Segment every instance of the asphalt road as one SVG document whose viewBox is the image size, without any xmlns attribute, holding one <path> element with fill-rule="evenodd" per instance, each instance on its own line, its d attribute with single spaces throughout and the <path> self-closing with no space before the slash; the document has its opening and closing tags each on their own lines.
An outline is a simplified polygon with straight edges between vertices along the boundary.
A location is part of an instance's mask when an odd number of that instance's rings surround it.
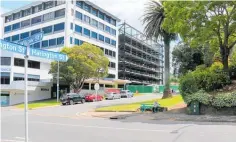
<svg viewBox="0 0 236 142">
<path fill-rule="evenodd" d="M 118 99 L 114 101 L 94 103 L 70 106 L 62 106 L 37 110 L 37 113 L 33 110 L 29 112 L 29 136 L 30 142 L 110 142 L 159 142 L 211 142 L 235 142 L 236 138 L 236 125 L 228 124 L 221 125 L 209 123 L 201 124 L 197 124 L 184 122 L 180 123 L 175 123 L 152 121 L 152 123 L 144 123 L 137 121 L 112 120 L 97 118 L 91 118 L 75 116 L 75 112 L 88 110 L 99 105 L 106 105 L 111 102 L 115 104 L 120 103 Z M 24 116 L 22 111 L 16 111 L 3 109 L 1 114 L 2 142 L 24 142 Z M 58 114 L 61 115 L 68 117 L 59 117 Z M 128 99 L 122 102 L 128 101 L 132 101 Z M 138 101 L 142 98 L 136 98 Z M 55 115 L 47 115 L 52 113 Z M 77 111 L 70 111 L 75 109 Z"/>
</svg>

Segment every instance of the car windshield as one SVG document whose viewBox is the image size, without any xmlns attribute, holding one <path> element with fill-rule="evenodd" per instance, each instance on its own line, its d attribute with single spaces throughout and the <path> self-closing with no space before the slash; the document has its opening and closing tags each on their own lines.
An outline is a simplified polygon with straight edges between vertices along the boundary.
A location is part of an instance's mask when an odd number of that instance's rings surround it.
<svg viewBox="0 0 236 142">
<path fill-rule="evenodd" d="M 121 91 L 121 93 L 126 93 L 126 91 Z"/>
</svg>

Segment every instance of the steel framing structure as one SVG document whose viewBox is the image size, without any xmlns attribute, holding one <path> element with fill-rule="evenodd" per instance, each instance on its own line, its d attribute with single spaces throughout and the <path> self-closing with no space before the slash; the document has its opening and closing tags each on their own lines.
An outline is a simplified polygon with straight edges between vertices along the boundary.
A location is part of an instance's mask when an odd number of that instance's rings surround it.
<svg viewBox="0 0 236 142">
<path fill-rule="evenodd" d="M 163 82 L 163 67 L 164 63 L 163 58 L 164 58 L 163 51 L 163 46 L 157 42 L 151 39 L 149 39 L 141 32 L 126 23 L 124 23 L 120 25 L 119 32 L 119 57 L 118 62 L 119 60 L 118 69 L 118 75 L 119 79 L 126 79 L 132 81 L 132 84 L 141 84 L 145 85 L 156 84 L 162 84 Z"/>
</svg>

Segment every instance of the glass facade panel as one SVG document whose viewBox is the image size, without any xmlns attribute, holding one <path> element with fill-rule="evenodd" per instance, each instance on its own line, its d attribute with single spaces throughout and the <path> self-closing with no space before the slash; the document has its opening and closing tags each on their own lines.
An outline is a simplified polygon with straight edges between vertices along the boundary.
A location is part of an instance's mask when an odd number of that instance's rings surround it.
<svg viewBox="0 0 236 142">
<path fill-rule="evenodd" d="M 82 27 L 77 25 L 75 25 L 75 32 L 82 33 Z"/>
<path fill-rule="evenodd" d="M 15 30 L 20 28 L 20 23 L 16 23 L 12 25 L 12 30 Z"/>
<path fill-rule="evenodd" d="M 54 26 L 54 32 L 57 31 L 65 30 L 64 29 L 64 23 L 60 23 L 55 25 Z"/>
<path fill-rule="evenodd" d="M 21 22 L 21 27 L 25 27 L 30 25 L 30 20 L 31 19 L 27 20 Z"/>
<path fill-rule="evenodd" d="M 55 11 L 55 18 L 60 17 L 66 16 L 65 15 L 65 9 L 63 9 Z"/>
<path fill-rule="evenodd" d="M 43 33 L 45 34 L 52 33 L 52 26 L 50 26 L 42 28 Z"/>
<path fill-rule="evenodd" d="M 76 12 L 76 18 L 80 20 L 82 20 L 82 13 L 81 13 L 77 11 Z"/>
<path fill-rule="evenodd" d="M 54 19 L 54 12 L 49 12 L 51 13 L 44 14 L 43 17 L 43 21 L 45 21 L 49 20 Z"/>
<path fill-rule="evenodd" d="M 40 23 L 42 20 L 42 16 L 37 16 L 39 17 L 32 18 L 31 21 L 32 24 Z"/>
<path fill-rule="evenodd" d="M 85 28 L 84 29 L 84 35 L 89 36 L 90 36 L 90 30 L 89 30 Z"/>
</svg>

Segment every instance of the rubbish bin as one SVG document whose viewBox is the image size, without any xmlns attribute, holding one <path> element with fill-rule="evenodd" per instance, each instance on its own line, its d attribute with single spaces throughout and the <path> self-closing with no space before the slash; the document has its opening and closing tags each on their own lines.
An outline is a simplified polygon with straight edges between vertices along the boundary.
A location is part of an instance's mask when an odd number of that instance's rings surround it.
<svg viewBox="0 0 236 142">
<path fill-rule="evenodd" d="M 199 115 L 200 114 L 199 107 L 200 109 L 199 104 L 199 102 L 198 101 L 195 101 L 191 102 L 190 106 L 191 114 L 194 115 Z"/>
</svg>

